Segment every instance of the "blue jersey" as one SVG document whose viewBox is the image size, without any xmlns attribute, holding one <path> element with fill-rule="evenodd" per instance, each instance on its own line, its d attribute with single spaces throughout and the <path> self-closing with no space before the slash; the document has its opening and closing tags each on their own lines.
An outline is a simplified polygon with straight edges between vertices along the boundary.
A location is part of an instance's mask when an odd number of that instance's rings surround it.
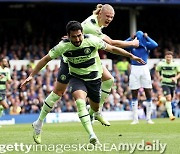
<svg viewBox="0 0 180 154">
<path fill-rule="evenodd" d="M 132 47 L 127 48 L 127 50 L 131 52 L 134 55 L 141 58 L 147 63 L 147 60 L 149 55 L 149 51 L 154 49 L 159 45 L 156 42 L 149 37 L 144 37 L 144 33 L 141 31 L 137 31 L 136 34 L 136 36 L 139 41 L 139 47 L 136 48 Z M 133 60 L 131 60 L 131 65 L 144 65 Z M 132 39 L 133 38 L 129 38 L 125 41 L 131 41 Z"/>
</svg>

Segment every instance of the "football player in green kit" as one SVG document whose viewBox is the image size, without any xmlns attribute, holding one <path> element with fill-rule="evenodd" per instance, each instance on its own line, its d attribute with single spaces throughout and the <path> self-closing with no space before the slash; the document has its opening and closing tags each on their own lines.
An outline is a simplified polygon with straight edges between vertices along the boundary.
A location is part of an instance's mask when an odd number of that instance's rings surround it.
<svg viewBox="0 0 180 154">
<path fill-rule="evenodd" d="M 49 53 L 40 60 L 36 66 L 33 71 L 25 81 L 21 85 L 21 87 L 28 83 L 47 63 L 53 59 L 64 56 L 69 68 L 69 70 L 71 77 L 70 84 L 72 88 L 72 94 L 76 102 L 78 111 L 78 115 L 83 126 L 87 132 L 89 136 L 89 142 L 95 145 L 95 144 L 99 142 L 93 130 L 91 122 L 89 113 L 86 108 L 86 97 L 89 97 L 91 107 L 95 114 L 99 115 L 99 107 L 101 88 L 101 79 L 103 70 L 100 58 L 99 57 L 98 50 L 101 49 L 121 55 L 128 57 L 141 63 L 146 63 L 142 59 L 137 57 L 123 49 L 108 44 L 101 39 L 93 35 L 89 34 L 83 35 L 83 29 L 80 22 L 75 21 L 71 21 L 67 24 L 66 29 L 68 38 L 63 40 L 57 45 L 49 51 Z M 34 133 L 33 138 L 36 143 L 41 143 L 41 132 L 43 124 L 43 121 L 48 113 L 50 112 L 56 102 L 60 99 L 62 95 L 59 91 L 59 81 L 57 81 L 55 85 L 54 89 L 45 100 L 41 111 L 38 119 L 33 123 Z"/>
</svg>

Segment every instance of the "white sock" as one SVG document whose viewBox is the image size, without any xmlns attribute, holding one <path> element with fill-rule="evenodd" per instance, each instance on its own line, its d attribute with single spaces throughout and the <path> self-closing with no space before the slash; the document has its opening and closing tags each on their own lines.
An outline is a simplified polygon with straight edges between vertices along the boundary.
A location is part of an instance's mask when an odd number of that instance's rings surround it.
<svg viewBox="0 0 180 154">
<path fill-rule="evenodd" d="M 37 121 L 36 119 L 36 123 L 35 121 L 37 127 L 41 129 L 43 125 L 43 120 L 42 122 L 39 118 Z"/>
<path fill-rule="evenodd" d="M 146 103 L 146 119 L 147 121 L 151 119 L 152 107 L 152 101 L 151 100 L 147 100 Z"/>
<path fill-rule="evenodd" d="M 136 99 L 132 100 L 132 107 L 133 117 L 133 121 L 138 121 L 138 100 L 137 99 L 135 100 Z"/>
</svg>

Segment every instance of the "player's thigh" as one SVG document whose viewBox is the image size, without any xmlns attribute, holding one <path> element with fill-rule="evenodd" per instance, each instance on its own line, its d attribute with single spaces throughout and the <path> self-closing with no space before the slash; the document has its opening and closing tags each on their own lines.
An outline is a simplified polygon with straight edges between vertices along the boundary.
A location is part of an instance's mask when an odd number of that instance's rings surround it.
<svg viewBox="0 0 180 154">
<path fill-rule="evenodd" d="M 131 90 L 135 90 L 141 88 L 140 81 L 140 76 L 136 71 L 135 73 L 132 69 L 129 77 L 129 86 Z"/>
<path fill-rule="evenodd" d="M 93 102 L 98 103 L 100 102 L 101 92 L 101 79 L 97 79 L 97 80 L 90 81 L 86 81 L 85 83 L 87 90 L 87 95 Z"/>
<path fill-rule="evenodd" d="M 58 82 L 64 84 L 68 84 L 70 80 L 71 76 L 69 72 L 69 69 L 68 64 L 63 61 L 63 59 L 61 59 L 60 67 L 58 72 L 57 79 Z"/>
<path fill-rule="evenodd" d="M 55 84 L 53 91 L 55 93 L 60 96 L 62 96 L 66 90 L 68 84 L 62 83 L 58 81 L 56 81 Z"/>
<path fill-rule="evenodd" d="M 75 99 L 75 100 L 80 99 L 86 99 L 87 95 L 87 89 L 83 80 L 73 77 L 70 79 L 69 85 L 69 89 Z"/>
<path fill-rule="evenodd" d="M 102 81 L 105 81 L 113 78 L 113 77 L 105 66 L 103 66 L 103 72 L 102 77 Z"/>
<path fill-rule="evenodd" d="M 153 88 L 152 87 L 152 83 L 150 74 L 149 70 L 146 70 L 146 72 L 145 70 L 141 76 L 140 80 L 141 84 L 141 87 L 149 89 Z"/>
</svg>

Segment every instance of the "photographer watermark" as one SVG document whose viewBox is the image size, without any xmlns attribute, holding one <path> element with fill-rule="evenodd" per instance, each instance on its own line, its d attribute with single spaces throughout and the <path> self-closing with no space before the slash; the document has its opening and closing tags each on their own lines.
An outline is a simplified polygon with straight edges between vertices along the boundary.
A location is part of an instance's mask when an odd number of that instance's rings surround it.
<svg viewBox="0 0 180 154">
<path fill-rule="evenodd" d="M 110 152 L 117 151 L 115 152 L 122 151 L 129 151 L 129 153 L 133 153 L 136 151 L 155 151 L 160 153 L 164 153 L 166 149 L 167 145 L 166 143 L 162 143 L 158 140 L 153 140 L 150 144 L 150 141 L 148 145 L 143 139 L 141 142 L 137 143 L 108 143 L 98 144 L 95 146 L 89 143 L 90 144 L 26 144 L 22 143 L 6 144 L 0 144 L 0 153 L 6 153 L 15 152 L 13 151 L 27 153 L 34 151 L 32 152 L 45 152 L 62 153 L 70 151 L 74 152 L 83 151 L 93 151 Z"/>
</svg>

